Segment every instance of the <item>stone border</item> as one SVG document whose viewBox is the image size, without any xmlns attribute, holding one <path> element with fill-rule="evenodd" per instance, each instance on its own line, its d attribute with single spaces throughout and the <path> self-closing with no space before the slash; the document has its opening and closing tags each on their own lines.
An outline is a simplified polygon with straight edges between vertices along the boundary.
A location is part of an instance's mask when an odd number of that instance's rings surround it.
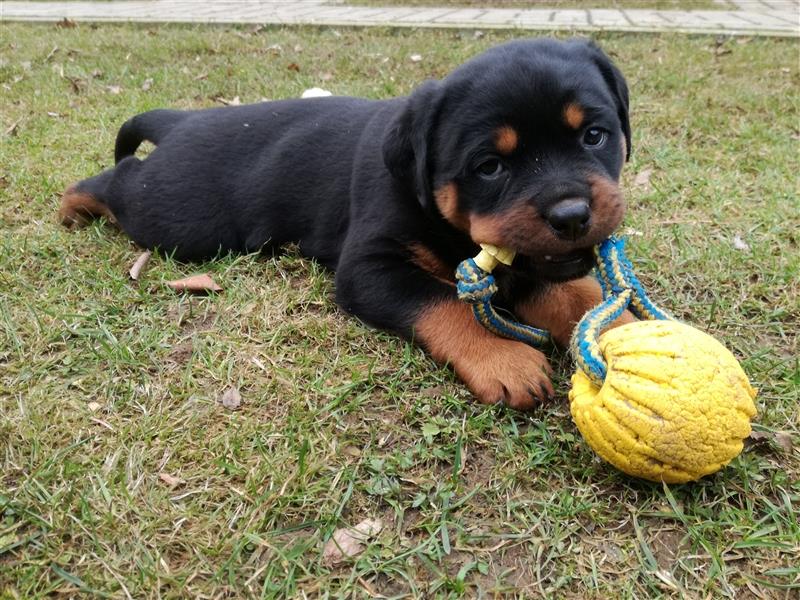
<svg viewBox="0 0 800 600">
<path fill-rule="evenodd" d="M 349 6 L 340 1 L 310 0 L 220 0 L 202 3 L 197 0 L 127 0 L 116 2 L 32 2 L 0 0 L 0 20 L 39 21 L 56 21 L 66 18 L 82 21 L 213 23 L 249 23 L 289 25 L 418 27 L 472 29 L 493 29 L 648 32 L 670 32 L 724 35 L 747 35 L 800 37 L 800 0 L 783 0 L 781 9 L 755 7 L 745 10 L 706 10 L 676 11 L 637 9 L 556 9 L 383 7 Z"/>
</svg>

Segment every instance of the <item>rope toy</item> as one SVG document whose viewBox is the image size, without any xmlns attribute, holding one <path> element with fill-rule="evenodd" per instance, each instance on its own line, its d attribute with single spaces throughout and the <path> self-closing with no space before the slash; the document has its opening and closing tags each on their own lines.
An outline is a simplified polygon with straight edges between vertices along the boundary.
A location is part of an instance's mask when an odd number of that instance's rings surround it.
<svg viewBox="0 0 800 600">
<path fill-rule="evenodd" d="M 754 400 L 756 393 L 735 357 L 713 337 L 675 320 L 652 303 L 625 256 L 623 239 L 612 236 L 595 248 L 596 274 L 603 291 L 603 302 L 585 314 L 575 328 L 570 349 L 577 366 L 569 396 L 572 417 L 588 445 L 605 460 L 627 474 L 653 481 L 684 483 L 718 471 L 741 452 L 744 440 L 750 433 L 750 421 L 756 414 Z M 483 244 L 481 254 L 460 264 L 456 272 L 458 297 L 472 304 L 475 317 L 492 332 L 542 348 L 549 340 L 548 332 L 504 319 L 492 309 L 490 300 L 497 288 L 491 272 L 499 263 L 511 265 L 515 252 Z M 602 330 L 628 309 L 641 321 L 626 324 L 601 334 Z"/>
</svg>

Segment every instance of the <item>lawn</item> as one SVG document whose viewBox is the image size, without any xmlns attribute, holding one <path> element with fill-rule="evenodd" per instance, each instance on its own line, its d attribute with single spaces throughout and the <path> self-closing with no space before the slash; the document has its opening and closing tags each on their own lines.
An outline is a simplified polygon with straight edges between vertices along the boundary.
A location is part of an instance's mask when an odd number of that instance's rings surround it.
<svg viewBox="0 0 800 600">
<path fill-rule="evenodd" d="M 437 368 L 420 350 L 391 336 L 370 330 L 334 307 L 331 275 L 291 251 L 279 258 L 237 257 L 189 266 L 156 255 L 136 283 L 127 275 L 140 250 L 102 222 L 71 234 L 55 223 L 59 194 L 66 186 L 111 164 L 115 129 L 133 113 L 161 106 L 198 107 L 298 96 L 308 86 L 377 98 L 402 94 L 511 34 L 470 32 L 98 25 L 69 26 L 4 24 L 0 41 L 0 465 L 0 599 L 86 593 L 117 598 L 376 596 L 456 597 L 505 593 L 562 598 L 796 598 L 800 583 L 800 440 L 798 338 L 800 311 L 798 110 L 800 103 L 797 45 L 793 40 L 604 34 L 597 37 L 626 73 L 631 87 L 635 153 L 623 180 L 631 207 L 625 226 L 640 276 L 662 306 L 713 334 L 732 348 L 759 389 L 756 440 L 725 470 L 694 485 L 664 486 L 631 480 L 593 457 L 571 422 L 566 401 L 570 362 L 557 355 L 559 399 L 529 416 L 476 404 L 447 369 Z M 381 519 L 383 528 L 355 560 L 331 567 L 321 549 L 335 530 L 369 519 Z M 206 270 L 225 290 L 207 298 L 180 296 L 162 283 Z M 241 405 L 229 410 L 219 400 L 229 387 L 240 390 Z"/>
</svg>

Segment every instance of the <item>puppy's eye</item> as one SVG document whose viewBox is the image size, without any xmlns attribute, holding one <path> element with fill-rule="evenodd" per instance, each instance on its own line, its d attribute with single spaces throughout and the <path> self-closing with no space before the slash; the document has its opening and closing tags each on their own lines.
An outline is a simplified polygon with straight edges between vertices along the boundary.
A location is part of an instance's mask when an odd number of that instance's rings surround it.
<svg viewBox="0 0 800 600">
<path fill-rule="evenodd" d="M 494 179 L 504 172 L 503 164 L 498 159 L 490 159 L 483 162 L 477 166 L 476 170 L 479 176 L 485 179 Z"/>
<path fill-rule="evenodd" d="M 590 128 L 584 132 L 583 143 L 586 147 L 595 149 L 601 147 L 605 142 L 607 138 L 607 133 L 605 130 L 598 128 Z"/>
</svg>

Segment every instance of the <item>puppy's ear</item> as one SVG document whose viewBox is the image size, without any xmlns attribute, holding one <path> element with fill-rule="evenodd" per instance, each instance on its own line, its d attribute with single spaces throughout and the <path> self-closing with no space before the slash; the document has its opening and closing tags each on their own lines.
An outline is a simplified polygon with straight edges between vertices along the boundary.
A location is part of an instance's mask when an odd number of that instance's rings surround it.
<svg viewBox="0 0 800 600">
<path fill-rule="evenodd" d="M 618 115 L 626 142 L 626 160 L 630 159 L 632 147 L 631 138 L 631 130 L 629 118 L 629 93 L 627 84 L 621 72 L 601 49 L 592 43 L 589 43 L 593 59 L 611 92 L 614 95 L 617 106 Z"/>
<path fill-rule="evenodd" d="M 414 91 L 405 101 L 405 106 L 387 127 L 383 143 L 383 155 L 384 163 L 394 177 L 412 184 L 421 205 L 427 208 L 431 203 L 433 194 L 429 160 L 429 147 L 432 141 L 442 96 L 442 84 L 437 81 L 428 81 Z"/>
</svg>

